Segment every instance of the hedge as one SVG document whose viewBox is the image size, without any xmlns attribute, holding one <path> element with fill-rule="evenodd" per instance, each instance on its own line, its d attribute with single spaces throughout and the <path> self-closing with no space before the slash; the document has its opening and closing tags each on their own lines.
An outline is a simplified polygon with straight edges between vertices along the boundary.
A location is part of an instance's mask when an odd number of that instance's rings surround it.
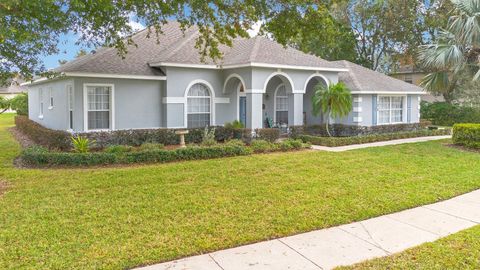
<svg viewBox="0 0 480 270">
<path fill-rule="evenodd" d="M 480 123 L 480 108 L 468 107 L 455 104 L 451 104 L 444 102 L 433 102 L 435 103 L 421 102 L 421 114 L 422 118 L 431 121 L 434 125 L 447 126 L 452 126 L 457 123 Z"/>
<path fill-rule="evenodd" d="M 71 149 L 71 136 L 68 132 L 62 131 L 53 130 L 46 128 L 35 122 L 29 119 L 25 116 L 19 115 L 15 117 L 15 122 L 17 129 L 27 136 L 37 144 L 46 147 L 50 149 L 56 149 L 64 151 Z"/>
<path fill-rule="evenodd" d="M 306 135 L 300 135 L 298 136 L 302 141 L 310 143 L 314 145 L 318 145 L 332 147 L 343 146 L 347 145 L 368 143 L 375 142 L 392 140 L 399 139 L 420 137 L 427 136 L 432 136 L 447 135 L 451 134 L 451 129 L 440 129 L 438 130 L 424 130 L 408 132 L 393 133 L 389 133 L 372 135 L 359 136 L 345 137 L 325 137 Z"/>
<path fill-rule="evenodd" d="M 453 134 L 452 139 L 454 144 L 456 144 L 466 146 L 471 148 L 480 149 L 480 124 L 455 124 L 453 128 Z"/>
<path fill-rule="evenodd" d="M 419 130 L 424 129 L 427 124 L 429 123 L 424 122 L 420 123 L 415 123 L 399 124 L 389 125 L 367 126 L 348 125 L 338 124 L 334 124 L 330 125 L 330 133 L 335 137 L 344 137 L 359 136 L 379 134 L 390 133 L 403 132 L 407 132 Z M 325 137 L 328 136 L 325 125 L 312 125 L 308 126 L 294 126 L 290 128 L 290 133 L 291 137 L 295 138 L 300 135 L 308 135 L 321 136 Z"/>
<path fill-rule="evenodd" d="M 38 146 L 25 149 L 22 153 L 21 157 L 23 164 L 31 166 L 86 166 L 116 164 L 141 163 L 163 163 L 177 161 L 194 160 L 249 155 L 253 153 L 279 151 L 298 150 L 307 146 L 303 145 L 301 141 L 286 140 L 286 141 L 275 144 L 265 141 L 270 147 L 268 151 L 258 151 L 252 147 L 243 145 L 238 142 L 229 143 L 207 147 L 194 146 L 172 150 L 156 149 L 126 152 L 124 151 L 117 151 L 84 153 L 62 152 L 53 152 Z"/>
</svg>

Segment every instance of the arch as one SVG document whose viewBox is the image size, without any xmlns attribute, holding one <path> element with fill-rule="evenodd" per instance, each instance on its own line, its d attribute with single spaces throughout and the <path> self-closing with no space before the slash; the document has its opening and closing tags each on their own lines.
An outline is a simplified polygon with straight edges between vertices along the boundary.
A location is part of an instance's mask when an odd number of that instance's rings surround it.
<svg viewBox="0 0 480 270">
<path fill-rule="evenodd" d="M 230 74 L 225 80 L 223 87 L 223 93 L 227 92 L 226 91 L 226 88 L 227 84 L 230 79 L 235 78 L 239 79 L 245 90 L 246 86 L 246 85 L 243 79 L 239 74 L 235 73 L 232 74 Z"/>
<path fill-rule="evenodd" d="M 213 126 L 215 125 L 215 103 L 214 101 L 215 97 L 215 93 L 211 84 L 207 81 L 199 79 L 195 80 L 194 80 L 189 83 L 185 90 L 184 97 L 184 127 L 188 129 L 188 94 L 190 90 L 193 86 L 197 84 L 201 84 L 205 86 L 209 92 L 210 96 L 210 125 Z"/>
<path fill-rule="evenodd" d="M 274 72 L 271 74 L 269 76 L 266 80 L 264 84 L 263 91 L 263 93 L 266 93 L 267 87 L 269 82 L 273 77 L 278 76 L 282 76 L 287 79 L 290 84 L 292 93 L 293 92 L 295 92 L 295 89 L 293 81 L 290 76 L 286 73 L 278 71 L 279 72 Z"/>
<path fill-rule="evenodd" d="M 307 79 L 304 85 L 304 86 L 303 90 L 305 94 L 307 90 L 307 87 L 312 78 L 318 77 L 322 79 L 325 83 L 328 88 L 330 85 L 330 81 L 323 75 L 319 73 L 315 73 L 311 75 L 307 78 Z"/>
<path fill-rule="evenodd" d="M 274 92 L 274 112 L 273 119 L 275 124 L 277 121 L 277 103 L 278 91 L 279 91 L 281 87 L 283 87 L 285 91 L 285 95 L 280 97 L 285 98 L 287 98 L 287 113 L 288 111 L 288 94 L 287 92 L 285 83 L 280 83 L 276 88 Z M 288 123 L 288 120 L 287 121 Z"/>
</svg>

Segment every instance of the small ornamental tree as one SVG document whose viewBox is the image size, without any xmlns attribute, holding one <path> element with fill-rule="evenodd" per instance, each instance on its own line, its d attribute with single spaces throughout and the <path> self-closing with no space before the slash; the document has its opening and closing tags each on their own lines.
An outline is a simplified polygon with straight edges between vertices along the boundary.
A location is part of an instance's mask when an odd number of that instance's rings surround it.
<svg viewBox="0 0 480 270">
<path fill-rule="evenodd" d="M 7 111 L 10 107 L 10 100 L 9 100 L 4 97 L 0 96 L 0 114 L 1 114 Z"/>
<path fill-rule="evenodd" d="M 344 83 L 340 82 L 339 83 L 330 85 L 331 86 L 327 87 L 321 84 L 316 85 L 314 89 L 314 94 L 312 98 L 312 115 L 318 116 L 321 112 L 325 115 L 326 119 L 326 131 L 331 138 L 331 134 L 329 130 L 330 120 L 331 117 L 342 117 L 347 116 L 352 109 L 352 96 L 350 91 Z"/>
</svg>

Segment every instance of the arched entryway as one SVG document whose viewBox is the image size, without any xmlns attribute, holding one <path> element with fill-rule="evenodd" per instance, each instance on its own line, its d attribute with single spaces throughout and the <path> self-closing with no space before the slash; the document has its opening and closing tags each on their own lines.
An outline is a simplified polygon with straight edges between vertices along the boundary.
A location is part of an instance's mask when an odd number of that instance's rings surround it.
<svg viewBox="0 0 480 270">
<path fill-rule="evenodd" d="M 314 116 L 312 113 L 313 106 L 312 105 L 312 98 L 314 94 L 315 88 L 319 84 L 325 87 L 328 87 L 329 83 L 328 79 L 323 76 L 319 74 L 314 74 L 307 79 L 305 86 L 305 92 L 303 102 L 303 107 L 304 113 L 303 118 L 303 124 L 310 125 L 314 125 L 323 123 L 323 117 L 321 114 L 318 116 Z"/>
<path fill-rule="evenodd" d="M 224 94 L 228 94 L 230 96 L 230 100 L 234 101 L 234 107 L 235 115 L 231 118 L 238 120 L 245 126 L 247 121 L 246 100 L 246 92 L 245 83 L 243 79 L 240 75 L 236 74 L 232 74 L 227 77 L 225 81 L 223 90 Z"/>
<path fill-rule="evenodd" d="M 293 117 L 293 110 L 292 93 L 294 88 L 292 79 L 285 73 L 277 72 L 270 75 L 268 79 L 266 80 L 264 88 L 262 112 L 263 114 L 263 127 L 277 127 L 285 129 L 294 122 Z"/>
</svg>

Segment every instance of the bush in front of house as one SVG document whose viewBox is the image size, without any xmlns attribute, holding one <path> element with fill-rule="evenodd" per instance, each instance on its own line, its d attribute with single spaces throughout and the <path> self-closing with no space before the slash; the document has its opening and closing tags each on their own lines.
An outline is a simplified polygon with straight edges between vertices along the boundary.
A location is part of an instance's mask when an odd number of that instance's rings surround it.
<svg viewBox="0 0 480 270">
<path fill-rule="evenodd" d="M 280 130 L 277 128 L 259 128 L 261 129 L 256 129 L 255 132 L 256 138 L 261 140 L 265 140 L 272 143 L 276 142 L 280 137 Z"/>
<path fill-rule="evenodd" d="M 421 114 L 422 118 L 431 121 L 433 125 L 448 126 L 452 126 L 457 123 L 480 123 L 480 108 L 469 107 L 455 104 L 451 104 L 444 102 L 433 102 L 435 103 L 421 102 Z"/>
<path fill-rule="evenodd" d="M 343 146 L 347 145 L 368 143 L 400 139 L 430 136 L 451 135 L 451 129 L 439 129 L 437 130 L 423 130 L 407 132 L 391 133 L 368 135 L 363 136 L 341 137 L 326 137 L 307 135 L 298 135 L 297 137 L 303 141 L 310 143 L 314 145 L 318 145 L 332 147 Z"/>
<path fill-rule="evenodd" d="M 403 124 L 384 125 L 372 126 L 360 126 L 354 125 L 332 124 L 330 127 L 330 133 L 335 137 L 341 137 L 362 136 L 376 134 L 392 133 L 403 132 L 407 132 L 421 130 L 425 128 L 425 123 L 407 123 Z M 324 137 L 328 136 L 325 125 L 310 125 L 308 126 L 294 126 L 290 127 L 290 137 L 294 138 L 298 138 L 299 135 L 305 135 L 320 136 Z"/>
<path fill-rule="evenodd" d="M 474 124 L 471 123 L 467 124 L 455 124 L 453 128 L 453 134 L 452 139 L 454 144 L 462 145 L 467 147 L 476 149 L 480 149 L 480 124 Z"/>
<path fill-rule="evenodd" d="M 62 131 L 53 130 L 46 128 L 22 115 L 15 116 L 15 124 L 18 130 L 27 136 L 33 141 L 37 144 L 46 147 L 50 149 L 56 149 L 64 151 L 70 150 L 72 146 L 70 137 L 72 136 L 68 132 Z"/>
</svg>

